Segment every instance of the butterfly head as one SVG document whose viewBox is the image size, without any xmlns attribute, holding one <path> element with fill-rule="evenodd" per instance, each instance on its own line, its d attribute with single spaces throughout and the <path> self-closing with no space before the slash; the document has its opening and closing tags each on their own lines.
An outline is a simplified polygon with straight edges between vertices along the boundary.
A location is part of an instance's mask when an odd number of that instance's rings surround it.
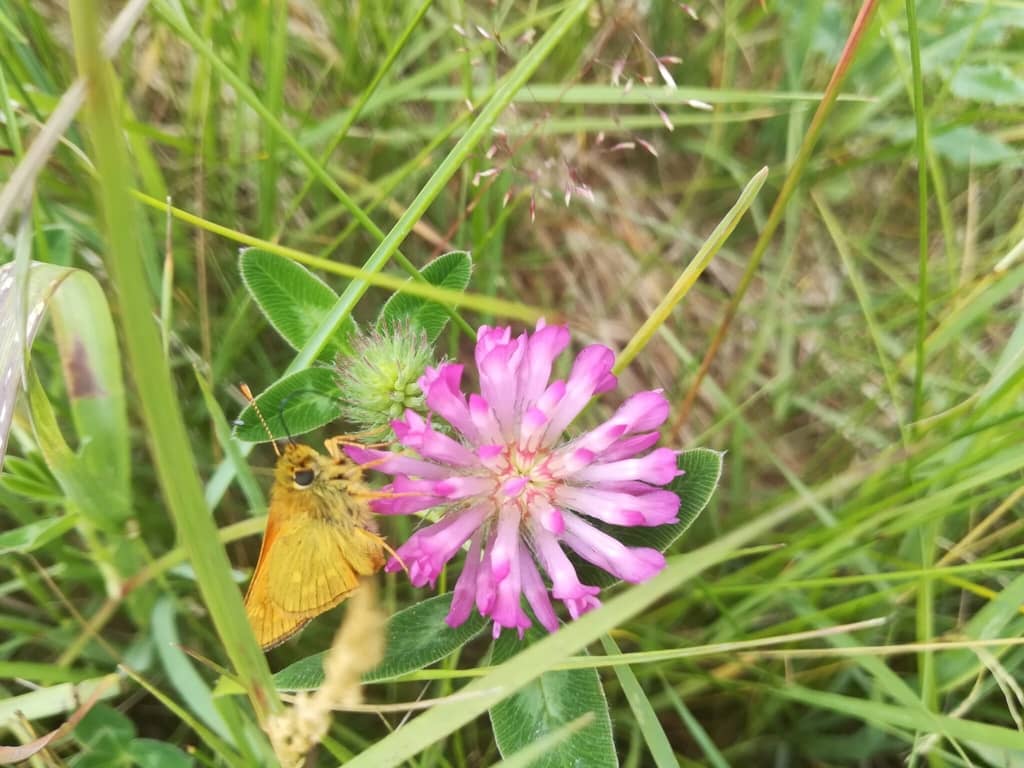
<svg viewBox="0 0 1024 768">
<path fill-rule="evenodd" d="M 289 442 L 283 449 L 275 470 L 275 487 L 298 494 L 311 493 L 318 496 L 327 496 L 346 491 L 350 483 L 357 482 L 361 479 L 361 472 L 358 466 L 342 454 L 335 456 L 324 455 L 307 445 Z"/>
<path fill-rule="evenodd" d="M 285 446 L 276 466 L 275 477 L 277 487 L 286 488 L 298 491 L 304 491 L 312 489 L 322 481 L 324 458 L 312 448 L 306 445 L 290 443 Z"/>
</svg>

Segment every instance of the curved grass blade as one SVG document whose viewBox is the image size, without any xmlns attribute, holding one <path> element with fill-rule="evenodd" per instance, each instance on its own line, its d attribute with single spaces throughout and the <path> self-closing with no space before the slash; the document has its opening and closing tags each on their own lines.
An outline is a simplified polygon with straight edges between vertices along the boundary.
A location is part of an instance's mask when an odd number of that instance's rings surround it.
<svg viewBox="0 0 1024 768">
<path fill-rule="evenodd" d="M 158 330 L 153 321 L 155 307 L 145 274 L 146 255 L 142 251 L 138 231 L 147 227 L 127 191 L 132 188 L 132 174 L 124 144 L 122 111 L 117 94 L 121 91 L 101 53 L 97 23 L 101 15 L 98 1 L 85 0 L 70 5 L 76 62 L 81 76 L 88 84 L 85 119 L 97 172 L 97 195 L 102 213 L 105 257 L 119 301 L 126 351 L 134 376 L 134 382 L 160 487 L 181 542 L 188 553 L 205 603 L 225 651 L 245 687 L 258 718 L 262 719 L 282 706 L 273 689 L 268 665 L 249 628 L 241 596 L 232 578 L 231 565 L 219 541 L 217 527 L 204 499 L 194 456 L 167 360 L 163 357 Z"/>
<path fill-rule="evenodd" d="M 35 423 L 48 466 L 64 490 L 99 527 L 110 528 L 130 515 L 130 482 L 129 439 L 121 360 L 109 307 L 97 281 L 85 271 L 36 262 L 28 263 L 23 295 L 24 323 L 20 332 L 14 263 L 0 267 L 0 461 L 2 465 L 14 404 L 22 377 L 22 364 L 49 309 L 78 442 L 77 451 L 68 446 L 58 428 L 49 429 L 49 404 L 36 399 L 33 412 L 42 419 Z"/>
<path fill-rule="evenodd" d="M 659 768 L 675 768 L 678 764 L 671 745 L 652 704 L 629 665 L 616 665 L 614 671 L 634 717 L 637 726 L 642 734 L 655 765 Z M 621 650 L 613 638 L 608 634 L 600 639 L 606 654 L 620 654 Z"/>
</svg>

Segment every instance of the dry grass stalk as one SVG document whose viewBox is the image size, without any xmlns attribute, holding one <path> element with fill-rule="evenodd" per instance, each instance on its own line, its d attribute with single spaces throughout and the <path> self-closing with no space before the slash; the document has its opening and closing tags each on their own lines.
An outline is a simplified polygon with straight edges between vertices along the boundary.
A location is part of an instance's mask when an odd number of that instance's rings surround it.
<svg viewBox="0 0 1024 768">
<path fill-rule="evenodd" d="M 280 763 L 286 768 L 296 768 L 304 763 L 306 755 L 323 739 L 329 729 L 332 710 L 338 707 L 350 707 L 362 703 L 362 675 L 377 665 L 383 657 L 385 645 L 385 616 L 379 607 L 376 584 L 373 580 L 364 580 L 349 601 L 345 618 L 324 661 L 324 683 L 316 692 L 297 694 L 293 705 L 267 721 L 267 732 Z"/>
</svg>

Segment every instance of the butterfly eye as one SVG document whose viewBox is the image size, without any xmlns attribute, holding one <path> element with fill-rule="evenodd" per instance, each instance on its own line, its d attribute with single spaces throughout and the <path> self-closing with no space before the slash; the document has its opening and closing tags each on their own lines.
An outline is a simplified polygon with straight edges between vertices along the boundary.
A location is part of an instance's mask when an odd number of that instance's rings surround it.
<svg viewBox="0 0 1024 768">
<path fill-rule="evenodd" d="M 314 471 L 311 469 L 303 469 L 295 472 L 293 476 L 293 481 L 297 487 L 307 487 L 312 484 L 314 477 Z"/>
</svg>

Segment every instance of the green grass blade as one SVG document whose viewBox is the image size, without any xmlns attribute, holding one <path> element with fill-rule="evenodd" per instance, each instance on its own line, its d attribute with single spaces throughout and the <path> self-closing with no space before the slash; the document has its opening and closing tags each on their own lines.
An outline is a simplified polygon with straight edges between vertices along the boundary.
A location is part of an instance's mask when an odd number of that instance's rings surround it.
<svg viewBox="0 0 1024 768">
<path fill-rule="evenodd" d="M 685 703 L 671 687 L 666 682 L 665 691 L 691 736 L 697 743 L 707 759 L 708 765 L 712 768 L 730 768 L 729 763 L 721 753 L 704 728 L 693 715 Z"/>
<path fill-rule="evenodd" d="M 995 725 L 941 714 L 928 713 L 920 710 L 810 689 L 796 685 L 787 685 L 776 691 L 776 695 L 806 703 L 816 707 L 838 711 L 856 718 L 888 728 L 903 728 L 927 733 L 936 732 L 947 738 L 979 743 L 988 746 L 1019 750 L 1024 750 L 1024 733 Z"/>
<path fill-rule="evenodd" d="M 97 22 L 101 15 L 98 2 L 87 0 L 71 5 L 76 59 L 81 75 L 89 84 L 86 106 L 86 121 L 94 148 L 108 249 L 107 259 L 119 298 L 125 341 L 158 478 L 181 541 L 188 552 L 213 623 L 259 717 L 279 707 L 265 659 L 249 628 L 240 593 L 231 576 L 231 568 L 204 499 L 177 397 L 153 321 L 154 307 L 143 269 L 144 260 L 136 233 L 139 219 L 130 195 L 131 181 L 113 78 L 100 53 Z"/>
<path fill-rule="evenodd" d="M 921 416 L 924 395 L 925 341 L 927 323 L 929 239 L 928 224 L 928 147 L 926 115 L 924 104 L 920 41 L 915 0 L 905 0 L 913 84 L 912 95 L 915 120 L 915 150 L 917 155 L 918 177 L 918 247 L 919 253 L 917 331 L 915 349 L 914 390 L 912 420 L 916 422 Z"/>
<path fill-rule="evenodd" d="M 706 375 L 722 341 L 736 314 L 738 306 L 755 275 L 762 258 L 767 251 L 776 230 L 782 222 L 789 203 L 804 173 L 826 120 L 839 95 L 839 89 L 866 35 L 870 20 L 877 5 L 877 0 L 862 0 L 858 16 L 854 22 L 842 53 L 794 160 L 787 173 L 778 196 L 760 233 L 737 289 L 729 303 L 722 321 L 702 361 L 694 381 L 689 388 L 678 423 L 684 422 L 692 406 L 701 382 Z"/>
<path fill-rule="evenodd" d="M 764 167 L 752 177 L 742 191 L 736 202 L 707 239 L 659 304 L 636 332 L 616 360 L 614 371 L 618 373 L 625 369 L 641 351 L 667 319 L 678 303 L 683 299 L 738 225 L 743 216 L 753 203 L 768 177 L 768 168 Z"/>
<path fill-rule="evenodd" d="M 392 67 L 399 55 L 405 48 L 414 32 L 419 26 L 434 0 L 423 0 L 385 57 L 369 84 L 362 90 L 358 99 L 345 114 L 342 124 L 334 133 L 330 142 L 319 159 L 319 164 L 325 166 L 336 149 L 347 136 L 352 126 L 362 113 L 364 108 Z M 314 176 L 307 179 L 302 188 L 292 201 L 282 217 L 282 221 L 278 231 L 279 235 L 290 220 L 310 190 L 314 182 Z"/>
<path fill-rule="evenodd" d="M 671 768 L 678 765 L 674 752 L 657 715 L 655 709 L 630 666 L 626 665 L 617 665 L 614 670 L 634 717 L 637 726 L 642 734 L 655 765 L 659 768 Z M 606 654 L 620 654 L 621 650 L 611 635 L 605 635 L 599 638 Z"/>
<path fill-rule="evenodd" d="M 273 0 L 266 10 L 266 16 L 271 22 L 266 32 L 266 50 L 264 64 L 266 81 L 262 90 L 268 112 L 274 122 L 265 124 L 265 135 L 262 141 L 266 156 L 261 164 L 258 220 L 260 233 L 267 235 L 275 229 L 272 222 L 277 212 L 278 197 L 277 190 L 279 175 L 278 142 L 279 133 L 275 128 L 281 124 L 284 101 L 284 87 L 288 42 L 288 2 L 284 0 Z"/>
</svg>

